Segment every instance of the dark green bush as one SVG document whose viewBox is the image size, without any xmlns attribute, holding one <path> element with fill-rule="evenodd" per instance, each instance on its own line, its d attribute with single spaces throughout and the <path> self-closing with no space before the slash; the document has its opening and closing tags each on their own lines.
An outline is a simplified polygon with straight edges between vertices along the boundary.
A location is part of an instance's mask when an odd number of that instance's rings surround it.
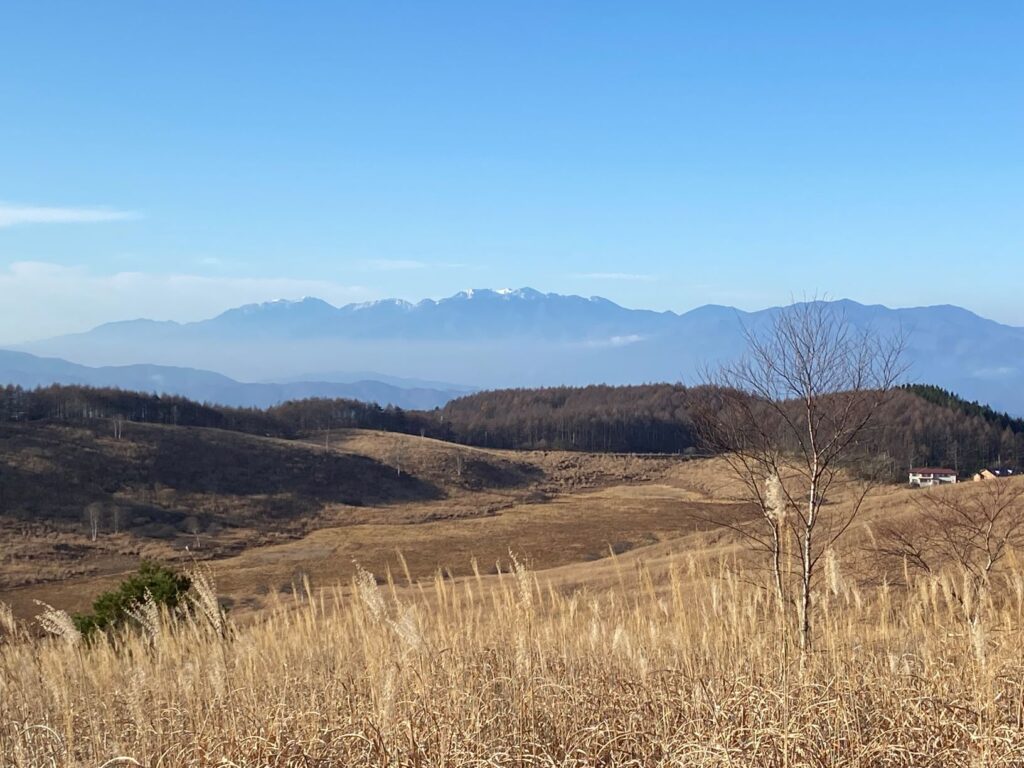
<svg viewBox="0 0 1024 768">
<path fill-rule="evenodd" d="M 190 579 L 185 575 L 151 561 L 144 561 L 136 574 L 123 581 L 116 590 L 103 593 L 93 602 L 92 613 L 78 614 L 73 617 L 76 626 L 85 637 L 97 631 L 104 631 L 122 626 L 129 618 L 129 610 L 144 601 L 148 592 L 156 604 L 165 606 L 172 610 L 183 607 L 185 595 L 191 585 Z"/>
</svg>

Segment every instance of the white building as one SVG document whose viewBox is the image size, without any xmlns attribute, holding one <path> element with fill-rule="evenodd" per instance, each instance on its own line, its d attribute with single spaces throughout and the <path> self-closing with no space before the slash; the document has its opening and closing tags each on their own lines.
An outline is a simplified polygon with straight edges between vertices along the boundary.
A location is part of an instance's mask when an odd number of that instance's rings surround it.
<svg viewBox="0 0 1024 768">
<path fill-rule="evenodd" d="M 917 487 L 926 487 L 944 484 L 951 484 L 957 482 L 957 475 L 955 470 L 945 468 L 920 467 L 916 468 L 911 468 L 909 472 L 909 485 Z"/>
</svg>

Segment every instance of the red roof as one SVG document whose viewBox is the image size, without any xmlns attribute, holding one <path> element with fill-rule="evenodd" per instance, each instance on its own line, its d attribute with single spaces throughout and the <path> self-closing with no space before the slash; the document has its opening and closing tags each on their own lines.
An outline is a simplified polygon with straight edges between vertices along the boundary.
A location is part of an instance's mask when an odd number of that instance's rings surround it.
<svg viewBox="0 0 1024 768">
<path fill-rule="evenodd" d="M 910 469 L 910 474 L 921 474 L 944 475 L 955 475 L 956 471 L 952 469 L 946 468 L 920 467 Z"/>
</svg>

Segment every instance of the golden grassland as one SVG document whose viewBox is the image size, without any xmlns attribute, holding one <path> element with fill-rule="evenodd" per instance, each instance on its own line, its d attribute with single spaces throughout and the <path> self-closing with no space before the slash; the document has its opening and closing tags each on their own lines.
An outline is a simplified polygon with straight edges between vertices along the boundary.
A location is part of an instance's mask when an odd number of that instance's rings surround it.
<svg viewBox="0 0 1024 768">
<path fill-rule="evenodd" d="M 801 656 L 766 587 L 769 576 L 736 535 L 708 524 L 708 517 L 737 523 L 744 511 L 739 488 L 718 460 L 679 462 L 657 458 L 479 451 L 425 440 L 354 431 L 334 436 L 329 450 L 366 464 L 393 486 L 373 504 L 338 504 L 330 482 L 322 493 L 297 485 L 289 509 L 316 513 L 293 538 L 201 563 L 192 615 L 175 620 L 143 605 L 130 632 L 78 643 L 60 610 L 43 614 L 55 636 L 39 639 L 36 598 L 75 611 L 120 578 L 113 570 L 25 586 L 0 595 L 15 611 L 0 610 L 0 766 L 389 766 L 1024 766 L 1024 554 L 1011 553 L 975 600 L 951 562 L 926 575 L 880 559 L 870 550 L 877 531 L 894 521 L 912 529 L 928 496 L 902 488 L 880 488 L 869 497 L 857 522 L 820 569 L 812 653 Z M 188 477 L 163 491 L 171 509 L 195 499 L 224 505 L 223 490 Z M 275 442 L 271 451 L 300 463 L 323 447 Z M 146 432 L 147 446 L 169 439 L 176 450 L 206 433 Z M 935 490 L 936 498 L 976 498 L 981 485 Z M 265 509 L 259 494 L 242 494 L 228 511 Z M 401 476 L 438 491 L 406 498 Z M 840 512 L 855 491 L 837 487 L 830 500 Z M 265 450 L 264 444 L 218 436 L 240 450 Z"/>
<path fill-rule="evenodd" d="M 0 645 L 0 764 L 12 766 L 468 766 L 1014 766 L 1024 764 L 1024 566 L 1014 560 L 998 578 L 976 624 L 964 621 L 954 572 L 864 587 L 843 576 L 842 561 L 831 563 L 816 617 L 815 650 L 803 659 L 794 652 L 758 574 L 729 560 L 668 555 L 649 564 L 636 554 L 600 564 L 613 576 L 600 586 L 574 588 L 513 562 L 508 574 L 416 582 L 405 578 L 377 580 L 361 570 L 347 588 L 305 589 L 292 604 L 279 603 L 243 627 L 230 627 L 213 606 L 212 585 L 200 580 L 197 612 L 177 623 L 151 613 L 140 616 L 142 629 L 90 644 L 59 637 L 39 643 L 15 639 Z"/>
</svg>

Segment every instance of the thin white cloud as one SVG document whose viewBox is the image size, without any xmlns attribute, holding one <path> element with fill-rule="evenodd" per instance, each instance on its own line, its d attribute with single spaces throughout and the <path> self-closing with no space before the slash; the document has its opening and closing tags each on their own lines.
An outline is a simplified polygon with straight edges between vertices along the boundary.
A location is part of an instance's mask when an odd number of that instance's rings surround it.
<svg viewBox="0 0 1024 768">
<path fill-rule="evenodd" d="M 200 257 L 195 261 L 200 265 L 210 267 L 222 267 L 226 265 L 226 263 L 222 258 L 216 257 Z"/>
<path fill-rule="evenodd" d="M 648 274 L 609 272 L 593 272 L 589 273 L 576 273 L 573 277 L 590 280 L 624 281 L 647 282 L 657 280 L 656 276 Z"/>
<path fill-rule="evenodd" d="M 0 228 L 31 224 L 97 223 L 129 220 L 139 218 L 139 214 L 134 212 L 107 208 L 85 207 L 53 207 L 18 205 L 0 202 Z"/>
<path fill-rule="evenodd" d="M 375 259 L 359 262 L 362 269 L 373 271 L 404 271 L 424 269 L 431 265 L 421 261 L 409 259 Z"/>
<path fill-rule="evenodd" d="M 140 318 L 187 321 L 211 317 L 233 306 L 282 298 L 297 299 L 306 296 L 316 296 L 336 305 L 379 298 L 377 293 L 361 286 L 345 285 L 327 281 L 179 274 L 151 274 L 136 272 L 96 274 L 82 267 L 22 261 L 0 270 L 0 344 L 10 344 L 87 330 L 107 321 Z"/>
<path fill-rule="evenodd" d="M 356 266 L 361 269 L 367 271 L 395 272 L 400 271 L 411 271 L 427 269 L 456 269 L 468 267 L 464 264 L 448 262 L 429 262 L 413 259 L 373 259 L 357 262 Z"/>
<path fill-rule="evenodd" d="M 638 343 L 644 340 L 646 337 L 634 334 L 609 337 L 606 339 L 597 339 L 584 342 L 583 346 L 595 348 L 604 348 L 609 347 L 616 348 Z"/>
</svg>

